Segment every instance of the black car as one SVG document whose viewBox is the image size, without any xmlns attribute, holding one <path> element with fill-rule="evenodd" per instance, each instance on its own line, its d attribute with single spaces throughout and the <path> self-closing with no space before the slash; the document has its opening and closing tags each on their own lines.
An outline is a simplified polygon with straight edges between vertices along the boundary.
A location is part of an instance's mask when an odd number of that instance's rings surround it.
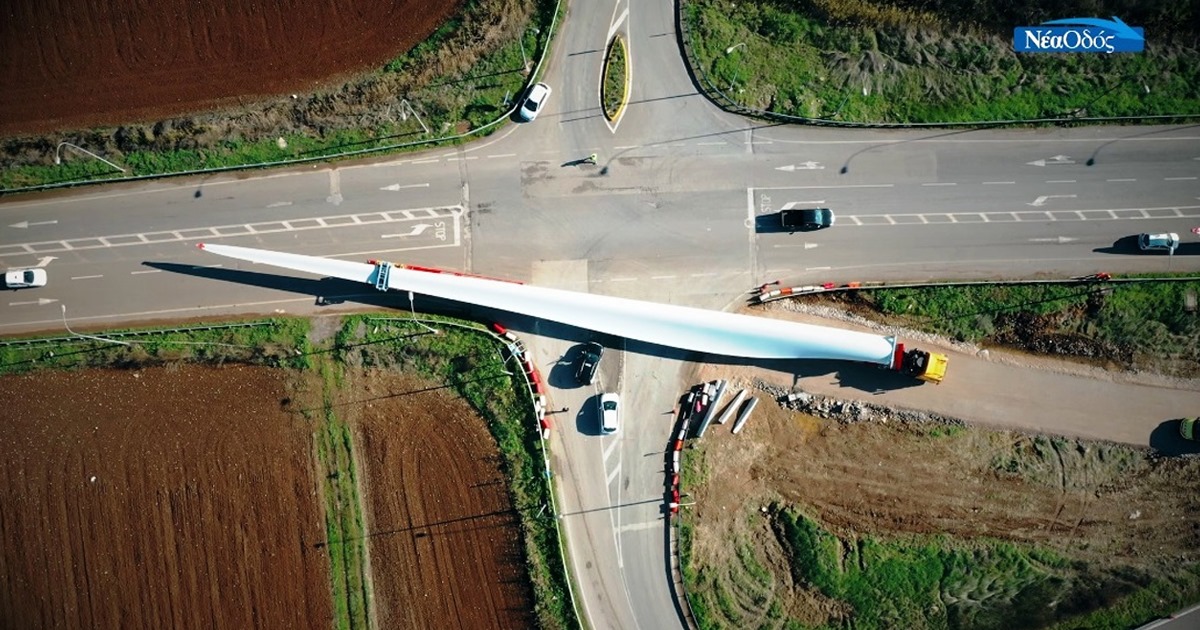
<svg viewBox="0 0 1200 630">
<path fill-rule="evenodd" d="M 576 373 L 576 378 L 578 382 L 585 385 L 589 385 L 593 383 L 603 351 L 603 347 L 599 343 L 593 342 L 588 342 L 583 348 L 580 354 L 579 363 Z"/>
<path fill-rule="evenodd" d="M 799 230 L 806 231 L 817 230 L 830 227 L 835 223 L 834 213 L 829 208 L 811 208 L 809 209 L 785 209 L 780 212 L 780 220 L 783 228 L 793 232 Z"/>
</svg>

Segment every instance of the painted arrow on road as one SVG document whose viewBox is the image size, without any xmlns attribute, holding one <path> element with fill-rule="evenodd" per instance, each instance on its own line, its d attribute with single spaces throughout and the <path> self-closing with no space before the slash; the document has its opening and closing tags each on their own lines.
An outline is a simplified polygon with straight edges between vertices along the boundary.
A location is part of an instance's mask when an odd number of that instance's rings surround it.
<svg viewBox="0 0 1200 630">
<path fill-rule="evenodd" d="M 381 235 L 381 238 L 401 238 L 414 236 L 418 236 L 424 231 L 432 226 L 428 224 L 415 224 L 412 229 L 407 234 L 387 234 Z"/>
<path fill-rule="evenodd" d="M 798 165 L 794 164 L 777 167 L 775 169 L 788 172 L 793 172 L 797 170 L 822 170 L 826 167 L 820 163 L 812 161 L 808 161 Z"/>
<path fill-rule="evenodd" d="M 408 185 L 394 184 L 383 187 L 381 187 L 381 190 L 398 191 L 402 189 L 414 188 L 429 187 L 429 183 L 425 183 L 421 184 L 412 184 Z"/>
<path fill-rule="evenodd" d="M 1054 242 L 1062 244 L 1078 240 L 1077 238 L 1068 237 L 1062 236 L 1047 238 L 1038 238 L 1028 239 L 1032 242 Z"/>
<path fill-rule="evenodd" d="M 1041 159 L 1027 163 L 1027 164 L 1042 167 L 1049 165 L 1076 164 L 1075 162 L 1065 155 L 1058 155 L 1047 159 Z"/>
<path fill-rule="evenodd" d="M 1047 200 L 1053 198 L 1076 198 L 1077 195 L 1073 194 L 1068 195 L 1052 195 L 1040 196 L 1033 202 L 1026 204 L 1035 207 L 1040 207 L 1044 205 Z"/>
<path fill-rule="evenodd" d="M 50 304 L 59 301 L 54 299 L 41 298 L 35 301 L 11 302 L 8 304 L 11 306 L 16 306 L 33 305 L 42 306 Z"/>
<path fill-rule="evenodd" d="M 28 221 L 22 221 L 15 224 L 11 224 L 10 227 L 24 229 L 34 226 L 49 225 L 57 224 L 58 220 L 48 220 L 46 221 L 38 221 L 34 222 Z"/>
</svg>

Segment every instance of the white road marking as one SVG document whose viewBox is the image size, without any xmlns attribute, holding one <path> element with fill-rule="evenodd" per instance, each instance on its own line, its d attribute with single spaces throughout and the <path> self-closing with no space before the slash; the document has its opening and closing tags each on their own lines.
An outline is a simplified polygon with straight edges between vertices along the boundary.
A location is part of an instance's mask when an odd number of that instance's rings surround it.
<svg viewBox="0 0 1200 630">
<path fill-rule="evenodd" d="M 131 272 L 131 275 L 135 275 L 155 273 L 161 273 L 162 270 L 155 269 L 153 270 L 145 270 L 135 271 Z"/>
<path fill-rule="evenodd" d="M 81 276 L 71 277 L 71 280 L 78 280 L 91 279 L 102 278 L 104 275 L 90 275 L 86 276 Z"/>
<path fill-rule="evenodd" d="M 372 212 L 349 215 L 334 215 L 242 224 L 179 229 L 156 232 L 85 237 L 64 240 L 0 245 L 0 256 L 38 254 L 48 252 L 75 251 L 149 244 L 209 240 L 242 236 L 257 236 L 267 234 L 318 229 L 327 229 L 402 222 L 416 219 L 453 218 L 456 231 L 461 210 L 458 206 Z"/>
<path fill-rule="evenodd" d="M 406 237 L 417 236 L 432 226 L 429 224 L 420 223 L 413 226 L 408 233 L 402 234 L 385 234 L 381 235 L 381 238 L 402 238 Z"/>
<path fill-rule="evenodd" d="M 397 191 L 402 189 L 417 188 L 427 188 L 431 185 L 428 183 L 416 184 L 402 185 L 397 183 L 386 186 L 380 188 L 380 190 Z"/>
<path fill-rule="evenodd" d="M 1057 237 L 1043 238 L 1036 238 L 1028 239 L 1032 242 L 1053 242 L 1063 244 L 1077 240 L 1079 239 L 1075 238 L 1062 236 Z"/>
<path fill-rule="evenodd" d="M 640 147 L 640 145 L 622 145 L 618 146 L 615 146 L 614 149 L 618 150 L 622 150 L 635 149 Z"/>
<path fill-rule="evenodd" d="M 1077 183 L 1077 180 L 1047 180 L 1046 183 Z"/>
<path fill-rule="evenodd" d="M 620 473 L 620 466 L 619 464 L 612 469 L 606 477 L 606 485 L 611 485 L 614 479 L 618 477 Z"/>
<path fill-rule="evenodd" d="M 436 163 L 440 161 L 439 159 L 428 159 L 424 160 L 416 160 L 411 163 L 413 164 L 425 164 Z"/>
<path fill-rule="evenodd" d="M 896 184 L 860 184 L 838 185 L 820 185 L 798 186 L 768 187 L 758 189 L 760 190 L 791 190 L 824 189 L 846 189 L 869 188 L 892 188 Z"/>
<path fill-rule="evenodd" d="M 718 275 L 716 272 L 708 272 L 706 273 L 697 273 L 689 274 L 689 277 L 697 278 L 702 277 L 710 277 Z"/>
<path fill-rule="evenodd" d="M 22 221 L 15 224 L 11 224 L 10 227 L 24 229 L 33 226 L 50 225 L 57 224 L 58 220 L 32 221 Z"/>
<path fill-rule="evenodd" d="M 1044 205 L 1047 200 L 1055 198 L 1077 198 L 1076 194 L 1071 194 L 1069 195 L 1048 195 L 1040 196 L 1033 202 L 1028 203 L 1027 205 L 1035 207 L 1040 207 Z"/>
<path fill-rule="evenodd" d="M 981 183 L 984 185 L 1012 185 L 1016 183 L 1015 181 L 986 181 Z"/>
<path fill-rule="evenodd" d="M 797 170 L 823 170 L 825 167 L 821 163 L 813 161 L 807 161 L 799 164 L 791 164 L 775 168 L 775 170 L 790 172 L 793 172 Z"/>
<path fill-rule="evenodd" d="M 268 208 L 272 208 L 285 207 L 293 205 L 293 202 L 289 201 L 280 201 L 278 202 L 274 202 L 265 206 Z"/>
<path fill-rule="evenodd" d="M 906 226 L 917 226 L 917 220 L 929 224 L 937 224 L 943 221 L 931 222 L 930 218 L 944 219 L 952 223 L 988 223 L 997 222 L 1006 223 L 1032 221 L 1111 221 L 1125 220 L 1132 221 L 1148 218 L 1200 218 L 1200 205 L 1180 205 L 1161 208 L 1098 208 L 1083 210 L 1046 210 L 975 212 L 949 212 L 943 215 L 936 212 L 926 212 L 910 214 L 851 216 L 840 216 L 838 221 L 851 221 L 858 226 L 883 226 L 887 224 Z M 1120 216 L 1117 212 L 1139 212 L 1140 216 Z M 800 245 L 779 245 L 775 247 L 797 247 Z M 1073 193 L 1065 196 L 1056 197 L 1075 197 Z M 1102 214 L 1107 216 L 1093 216 Z M 1045 199 L 1039 198 L 1044 203 Z"/>
<path fill-rule="evenodd" d="M 651 280 L 667 280 L 674 279 L 678 276 L 674 275 L 660 275 L 658 276 L 651 276 Z"/>
<path fill-rule="evenodd" d="M 603 460 L 606 462 L 619 443 L 617 439 L 613 438 L 609 443 L 603 450 Z"/>
<path fill-rule="evenodd" d="M 626 6 L 620 15 L 611 22 L 606 41 L 611 41 L 615 32 L 620 28 L 621 24 L 625 21 L 628 16 L 629 12 L 628 6 Z"/>
<path fill-rule="evenodd" d="M 1111 179 L 1107 179 L 1106 182 L 1133 182 L 1138 181 L 1134 178 L 1115 178 Z"/>
<path fill-rule="evenodd" d="M 696 144 L 698 146 L 723 146 L 727 143 L 721 142 L 701 142 Z"/>
<path fill-rule="evenodd" d="M 639 531 L 657 528 L 661 528 L 664 526 L 663 521 L 659 520 L 637 523 L 630 523 L 622 526 L 618 531 L 620 533 Z"/>
<path fill-rule="evenodd" d="M 611 282 L 632 282 L 640 280 L 635 277 L 619 277 L 617 278 L 612 278 L 607 281 Z"/>
<path fill-rule="evenodd" d="M 1027 162 L 1027 164 L 1042 167 L 1049 165 L 1061 165 L 1074 164 L 1075 162 L 1065 155 L 1058 155 L 1045 159 L 1041 159 L 1031 162 Z"/>
<path fill-rule="evenodd" d="M 927 187 L 955 186 L 957 186 L 957 183 L 947 182 L 938 182 L 934 183 L 923 183 L 920 185 Z"/>
<path fill-rule="evenodd" d="M 34 301 L 10 302 L 9 305 L 14 306 L 35 305 L 42 306 L 59 301 L 56 299 L 40 298 Z"/>
<path fill-rule="evenodd" d="M 485 157 L 490 159 L 495 158 L 503 158 L 514 157 L 518 154 L 512 153 L 508 153 L 504 154 L 490 154 Z"/>
<path fill-rule="evenodd" d="M 330 194 L 327 198 L 326 201 L 336 206 L 341 204 L 343 200 L 343 197 L 340 191 L 340 171 L 334 167 L 333 169 L 329 169 L 330 187 Z"/>
<path fill-rule="evenodd" d="M 830 270 L 833 268 L 829 266 L 823 266 L 821 267 L 814 267 L 806 268 L 806 271 L 823 271 Z"/>
<path fill-rule="evenodd" d="M 1163 181 L 1190 181 L 1198 179 L 1196 176 L 1189 176 L 1187 177 L 1165 177 Z"/>
</svg>

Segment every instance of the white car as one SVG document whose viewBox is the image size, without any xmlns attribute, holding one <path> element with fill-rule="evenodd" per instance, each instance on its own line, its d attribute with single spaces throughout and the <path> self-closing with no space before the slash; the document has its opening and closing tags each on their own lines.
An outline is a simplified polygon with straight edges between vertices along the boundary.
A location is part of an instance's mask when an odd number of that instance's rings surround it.
<svg viewBox="0 0 1200 630">
<path fill-rule="evenodd" d="M 532 122 L 543 108 L 552 90 L 549 86 L 544 83 L 539 83 L 531 87 L 518 112 L 521 119 L 527 122 Z"/>
<path fill-rule="evenodd" d="M 48 277 L 45 269 L 39 268 L 31 268 L 27 269 L 18 269 L 10 270 L 5 273 L 5 288 L 14 289 L 39 287 L 46 286 Z"/>
<path fill-rule="evenodd" d="M 1172 253 L 1177 249 L 1180 243 L 1179 236 L 1175 233 L 1150 234 L 1146 233 L 1141 233 L 1138 238 L 1138 245 L 1140 250 L 1145 251 L 1165 251 Z"/>
<path fill-rule="evenodd" d="M 599 399 L 599 404 L 601 424 L 601 428 L 604 433 L 613 433 L 617 431 L 619 424 L 619 395 L 615 393 L 603 393 Z"/>
</svg>

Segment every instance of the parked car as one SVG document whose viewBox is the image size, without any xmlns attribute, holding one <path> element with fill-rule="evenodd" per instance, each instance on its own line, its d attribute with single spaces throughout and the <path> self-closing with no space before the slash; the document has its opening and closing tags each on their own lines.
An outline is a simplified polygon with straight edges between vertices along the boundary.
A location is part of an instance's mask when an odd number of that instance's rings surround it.
<svg viewBox="0 0 1200 630">
<path fill-rule="evenodd" d="M 619 422 L 619 395 L 615 393 L 605 393 L 600 396 L 599 401 L 601 428 L 604 433 L 613 433 L 618 430 Z"/>
<path fill-rule="evenodd" d="M 18 269 L 10 270 L 5 273 L 5 288 L 14 289 L 39 287 L 46 286 L 48 278 L 45 269 L 39 268 L 30 268 L 26 269 Z"/>
<path fill-rule="evenodd" d="M 1200 422 L 1200 417 L 1192 417 L 1190 418 L 1184 418 L 1180 420 L 1179 430 L 1180 434 L 1184 439 L 1196 441 L 1200 441 L 1200 434 L 1196 430 L 1197 423 Z"/>
<path fill-rule="evenodd" d="M 780 211 L 780 220 L 783 227 L 792 232 L 799 230 L 806 231 L 818 230 L 830 227 L 835 223 L 835 217 L 832 211 L 827 208 L 790 209 Z"/>
<path fill-rule="evenodd" d="M 531 87 L 522 104 L 518 113 L 521 119 L 527 122 L 532 122 L 544 107 L 546 101 L 550 95 L 552 90 L 546 83 L 538 83 Z"/>
<path fill-rule="evenodd" d="M 1178 234 L 1174 233 L 1167 233 L 1155 234 L 1141 233 L 1138 238 L 1139 249 L 1143 251 L 1166 251 L 1171 254 L 1178 248 L 1180 241 Z"/>
<path fill-rule="evenodd" d="M 585 385 L 591 385 L 594 381 L 595 376 L 603 353 L 603 347 L 598 343 L 594 342 L 590 342 L 583 347 L 580 355 L 579 364 L 576 371 L 576 378 L 579 383 Z"/>
</svg>

